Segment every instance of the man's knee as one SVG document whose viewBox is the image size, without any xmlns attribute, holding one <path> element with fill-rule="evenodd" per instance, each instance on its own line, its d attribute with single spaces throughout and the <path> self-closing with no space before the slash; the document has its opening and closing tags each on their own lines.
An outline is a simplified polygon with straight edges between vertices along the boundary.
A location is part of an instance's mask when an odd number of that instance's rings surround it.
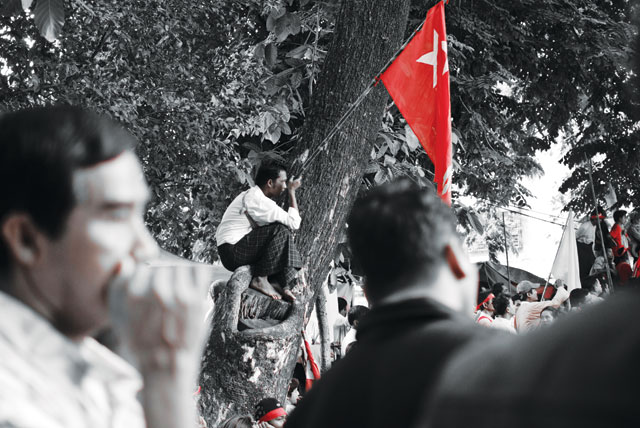
<svg viewBox="0 0 640 428">
<path fill-rule="evenodd" d="M 281 223 L 277 222 L 267 225 L 262 227 L 267 227 L 271 229 L 273 235 L 291 235 L 292 233 L 291 229 L 285 225 Z"/>
</svg>

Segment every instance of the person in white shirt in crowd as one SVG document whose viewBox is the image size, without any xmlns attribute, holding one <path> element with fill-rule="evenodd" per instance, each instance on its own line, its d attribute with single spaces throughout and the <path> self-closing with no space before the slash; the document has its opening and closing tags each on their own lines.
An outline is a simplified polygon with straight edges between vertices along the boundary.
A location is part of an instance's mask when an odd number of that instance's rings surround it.
<svg viewBox="0 0 640 428">
<path fill-rule="evenodd" d="M 349 310 L 348 315 L 348 319 L 351 329 L 347 333 L 342 342 L 341 347 L 341 352 L 342 356 L 345 356 L 347 352 L 347 348 L 352 342 L 356 342 L 357 338 L 357 331 L 360 321 L 366 316 L 369 311 L 368 307 L 361 305 L 356 305 Z"/>
<path fill-rule="evenodd" d="M 511 298 L 506 294 L 501 294 L 493 299 L 494 317 L 493 321 L 490 326 L 494 328 L 506 331 L 515 334 L 517 333 L 515 328 L 513 316 L 515 312 L 515 306 Z"/>
<path fill-rule="evenodd" d="M 332 347 L 337 355 L 334 355 L 335 359 L 340 359 L 343 355 L 341 352 L 343 342 L 350 329 L 350 325 L 347 316 L 349 309 L 349 303 L 343 298 L 339 297 L 337 298 L 338 304 L 338 310 L 339 312 L 333 325 L 333 342 Z"/>
<path fill-rule="evenodd" d="M 576 238 L 579 262 L 580 278 L 588 276 L 591 268 L 595 260 L 595 256 L 593 248 L 595 237 L 597 222 L 597 213 L 595 209 L 591 214 L 589 220 L 582 223 L 576 232 Z M 604 216 L 602 216 L 602 220 L 604 220 Z"/>
<path fill-rule="evenodd" d="M 159 428 L 195 426 L 196 420 L 195 404 L 191 397 L 198 372 L 204 335 L 202 300 L 208 283 L 194 279 L 191 267 L 178 270 L 174 267 L 152 269 L 143 267 L 143 262 L 158 255 L 158 249 L 145 226 L 142 214 L 149 194 L 139 162 L 133 152 L 134 138 L 113 121 L 77 107 L 61 106 L 22 110 L 0 116 L 0 180 L 3 196 L 0 202 L 0 386 L 0 426 L 7 428 L 45 427 L 50 428 Z M 90 336 L 117 318 L 121 342 L 129 347 L 129 354 L 136 359 L 138 371 Z M 174 293 L 179 276 L 180 297 Z"/>
<path fill-rule="evenodd" d="M 288 301 L 296 300 L 292 290 L 296 284 L 298 271 L 302 266 L 302 261 L 295 243 L 292 231 L 299 229 L 301 221 L 295 192 L 301 185 L 301 179 L 288 180 L 284 166 L 274 162 L 263 162 L 258 169 L 255 180 L 255 186 L 239 194 L 227 208 L 216 231 L 216 241 L 221 262 L 226 269 L 233 271 L 242 265 L 250 265 L 254 278 L 249 286 L 275 299 L 283 298 Z M 288 192 L 289 206 L 287 211 L 278 206 L 275 199 L 285 192 Z M 281 285 L 276 281 L 269 282 L 269 276 L 279 276 Z"/>
<path fill-rule="evenodd" d="M 540 322 L 540 315 L 543 309 L 550 306 L 557 308 L 561 306 L 569 297 L 569 293 L 565 286 L 560 282 L 557 283 L 558 287 L 555 295 L 552 300 L 539 302 L 537 289 L 539 285 L 523 279 L 517 286 L 517 291 L 520 295 L 523 301 L 516 311 L 514 324 L 518 333 L 522 333 L 537 327 Z"/>
<path fill-rule="evenodd" d="M 491 291 L 487 290 L 481 290 L 478 294 L 478 303 L 476 307 L 476 315 L 475 319 L 477 324 L 483 325 L 488 327 L 492 325 L 493 319 L 494 308 L 493 303 L 495 296 Z"/>
<path fill-rule="evenodd" d="M 589 293 L 587 297 L 588 303 L 597 303 L 602 301 L 605 299 L 602 297 L 603 293 L 603 289 L 602 285 L 597 277 L 590 277 L 585 280 L 581 281 L 582 288 L 586 289 Z"/>
</svg>

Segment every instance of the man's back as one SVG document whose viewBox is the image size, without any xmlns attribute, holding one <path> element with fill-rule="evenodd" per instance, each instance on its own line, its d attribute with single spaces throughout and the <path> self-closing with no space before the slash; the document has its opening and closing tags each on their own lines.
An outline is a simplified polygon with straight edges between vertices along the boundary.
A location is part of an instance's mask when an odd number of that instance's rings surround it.
<svg viewBox="0 0 640 428">
<path fill-rule="evenodd" d="M 416 299 L 393 304 L 380 306 L 372 310 L 363 321 L 358 331 L 358 345 L 345 358 L 341 360 L 312 388 L 289 418 L 286 428 L 343 427 L 407 427 L 420 412 L 420 407 L 423 403 L 419 397 L 429 393 L 440 373 L 440 368 L 453 353 L 472 340 L 480 340 L 491 336 L 497 332 L 478 327 L 471 321 L 440 304 L 428 299 Z"/>
</svg>

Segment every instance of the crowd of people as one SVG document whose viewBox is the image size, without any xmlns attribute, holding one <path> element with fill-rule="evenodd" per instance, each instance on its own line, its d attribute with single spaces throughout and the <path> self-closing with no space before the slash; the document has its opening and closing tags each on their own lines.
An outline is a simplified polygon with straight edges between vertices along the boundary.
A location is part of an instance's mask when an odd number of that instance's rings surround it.
<svg viewBox="0 0 640 428">
<path fill-rule="evenodd" d="M 580 274 L 581 278 L 597 276 L 602 280 L 608 275 L 618 284 L 623 285 L 632 278 L 640 278 L 640 211 L 635 211 L 630 214 L 624 210 L 620 209 L 613 212 L 611 227 L 609 224 L 603 208 L 599 207 L 591 213 L 589 220 L 580 225 L 576 233 L 576 237 L 580 266 Z"/>
</svg>

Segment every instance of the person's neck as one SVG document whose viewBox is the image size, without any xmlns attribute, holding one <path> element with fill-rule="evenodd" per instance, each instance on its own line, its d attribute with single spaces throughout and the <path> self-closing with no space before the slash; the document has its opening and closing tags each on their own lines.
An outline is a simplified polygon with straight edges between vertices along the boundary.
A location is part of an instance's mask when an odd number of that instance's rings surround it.
<svg viewBox="0 0 640 428">
<path fill-rule="evenodd" d="M 467 313 L 469 309 L 465 303 L 464 291 L 455 286 L 458 282 L 449 271 L 442 267 L 433 277 L 418 273 L 410 277 L 405 277 L 395 282 L 399 285 L 395 288 L 398 290 L 374 303 L 374 306 L 386 305 L 419 298 L 427 298 L 433 300 L 459 312 Z"/>
<path fill-rule="evenodd" d="M 6 275 L 3 275 L 0 279 L 2 283 L 0 290 L 17 300 L 37 313 L 49 322 L 53 324 L 54 317 L 52 308 L 48 306 L 38 294 L 34 283 L 27 272 L 14 271 Z"/>
<path fill-rule="evenodd" d="M 273 198 L 272 194 L 271 196 L 268 189 L 266 185 L 264 186 L 259 186 L 260 190 L 261 190 L 265 197 L 273 199 Z"/>
</svg>

